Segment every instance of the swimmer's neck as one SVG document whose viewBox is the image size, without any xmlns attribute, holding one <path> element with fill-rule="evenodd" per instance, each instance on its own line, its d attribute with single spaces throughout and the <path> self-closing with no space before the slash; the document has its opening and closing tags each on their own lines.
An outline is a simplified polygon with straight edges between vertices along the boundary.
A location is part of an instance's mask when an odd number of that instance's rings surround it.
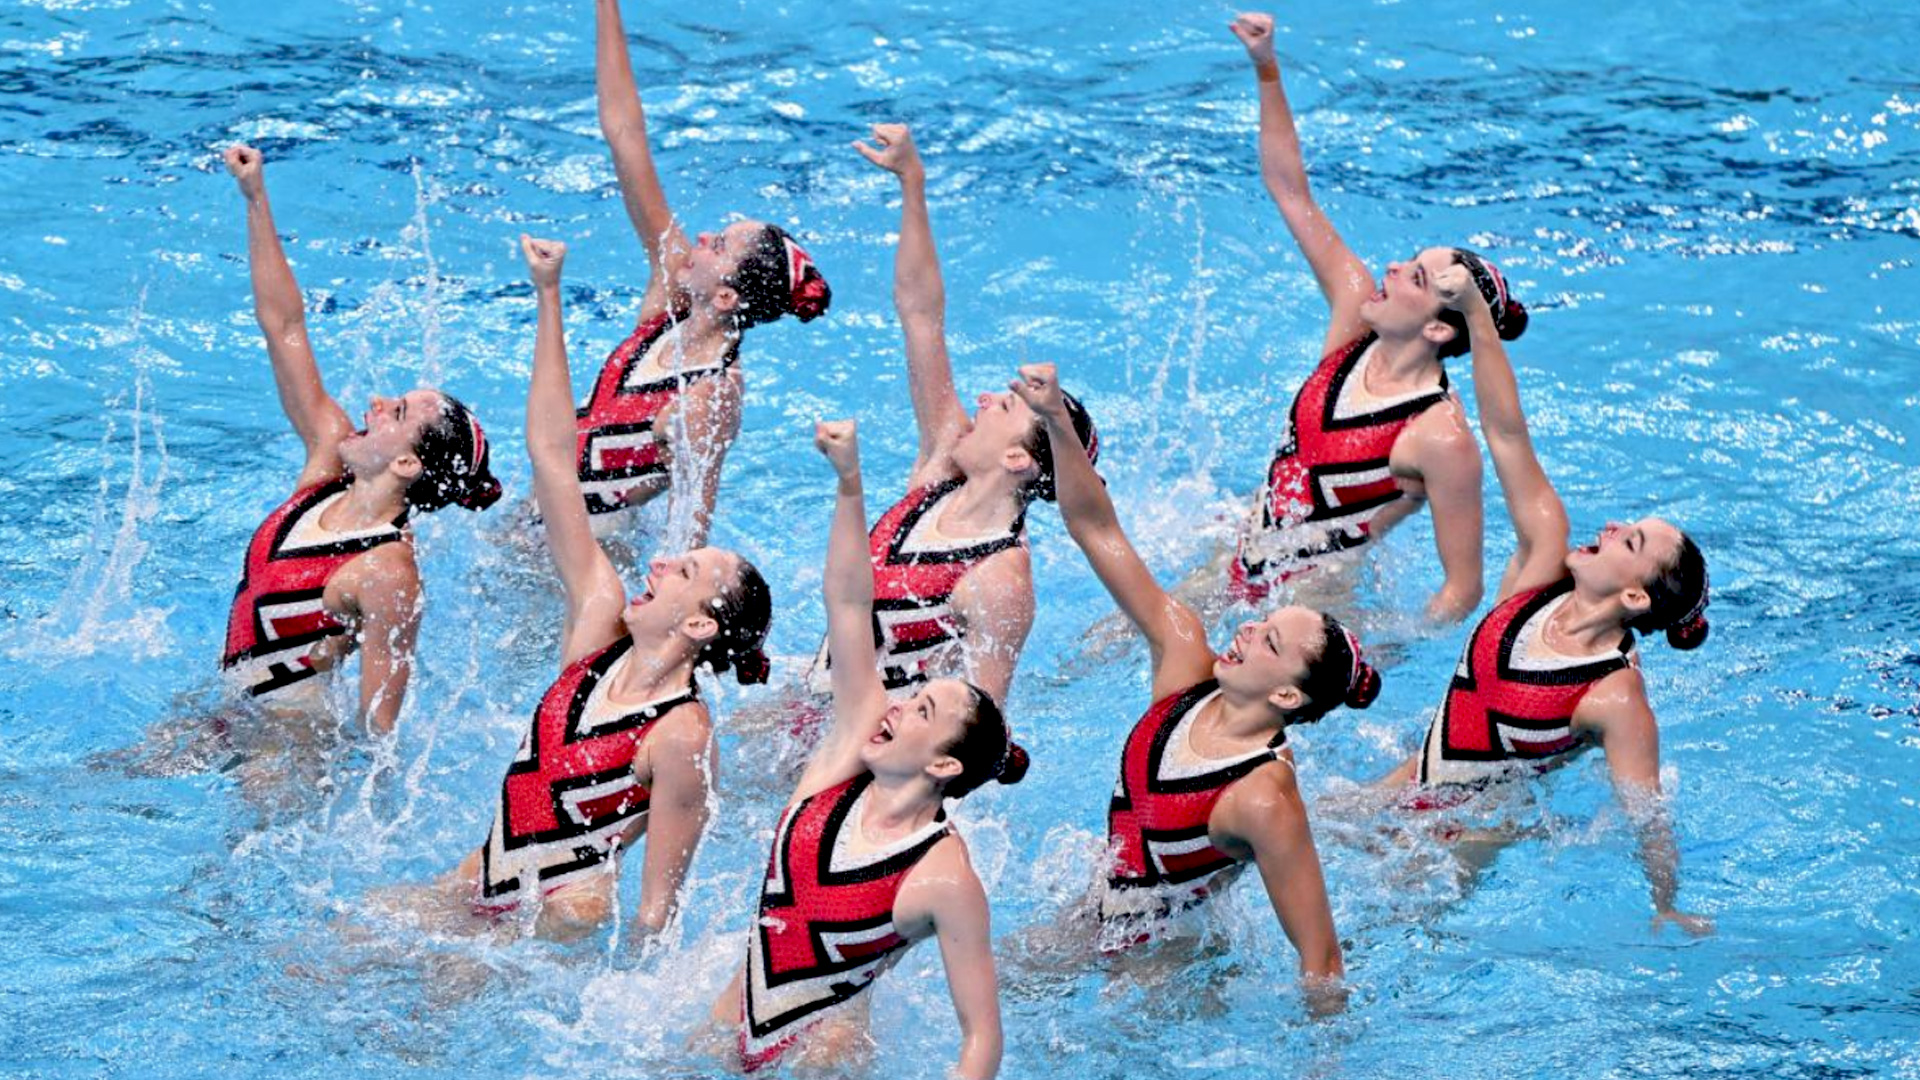
<svg viewBox="0 0 1920 1080">
<path fill-rule="evenodd" d="M 1284 714 L 1264 697 L 1245 699 L 1233 697 L 1223 688 L 1196 719 L 1196 727 L 1210 730 L 1213 735 L 1223 740 L 1235 742 L 1251 741 L 1268 742 L 1286 723 Z"/>
<path fill-rule="evenodd" d="M 995 465 L 990 474 L 978 476 L 962 473 L 963 482 L 940 509 L 934 523 L 936 529 L 949 538 L 1004 531 L 1020 518 L 1025 506 L 1018 492 L 1019 481 L 1015 475 Z"/>
<path fill-rule="evenodd" d="M 674 320 L 680 334 L 680 347 L 687 351 L 703 351 L 730 347 L 740 339 L 740 332 L 731 314 L 723 314 L 709 306 L 695 304 L 684 317 Z"/>
<path fill-rule="evenodd" d="M 648 641 L 633 637 L 633 645 L 624 662 L 617 664 L 608 683 L 608 695 L 619 702 L 638 703 L 652 701 L 678 693 L 692 684 L 694 657 L 689 653 L 685 639 L 676 632 L 658 640 Z"/>
<path fill-rule="evenodd" d="M 1596 597 L 1584 595 L 1577 582 L 1575 588 L 1568 593 L 1565 600 L 1549 617 L 1542 630 L 1545 643 L 1557 651 L 1576 656 L 1603 652 L 1615 648 L 1624 630 L 1627 613 L 1617 596 Z"/>
<path fill-rule="evenodd" d="M 1443 367 L 1431 342 L 1421 336 L 1416 335 L 1410 338 L 1395 340 L 1380 337 L 1369 347 L 1373 352 L 1363 379 L 1367 391 L 1384 396 L 1437 381 Z"/>
<path fill-rule="evenodd" d="M 336 532 L 357 531 L 391 523 L 403 514 L 408 507 L 403 484 L 388 470 L 384 469 L 373 476 L 364 478 L 348 474 L 349 484 L 344 495 L 323 511 L 319 523 L 322 528 Z"/>
<path fill-rule="evenodd" d="M 910 776 L 890 777 L 875 772 L 858 822 L 859 834 L 879 846 L 917 831 L 932 822 L 941 810 L 942 800 L 938 791 L 923 771 Z"/>
</svg>

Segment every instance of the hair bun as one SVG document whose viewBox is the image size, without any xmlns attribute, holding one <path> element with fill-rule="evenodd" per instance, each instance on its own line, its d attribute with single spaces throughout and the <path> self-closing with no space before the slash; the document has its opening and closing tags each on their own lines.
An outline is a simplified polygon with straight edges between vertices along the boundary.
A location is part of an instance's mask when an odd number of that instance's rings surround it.
<svg viewBox="0 0 1920 1080">
<path fill-rule="evenodd" d="M 503 491 L 502 486 L 496 478 L 488 474 L 477 478 L 453 500 L 462 508 L 472 511 L 484 510 L 496 503 L 502 497 Z"/>
<path fill-rule="evenodd" d="M 757 685 L 766 683 L 770 674 L 770 661 L 762 649 L 756 648 L 746 652 L 737 654 L 731 658 L 731 665 L 736 681 L 741 685 Z"/>
<path fill-rule="evenodd" d="M 1518 299 L 1508 299 L 1498 325 L 1500 339 L 1510 341 L 1519 338 L 1526 330 L 1530 321 L 1530 316 L 1525 306 Z"/>
<path fill-rule="evenodd" d="M 810 273 L 794 291 L 790 299 L 791 312 L 802 322 L 809 322 L 823 314 L 829 307 L 831 300 L 831 290 L 824 278 L 809 266 Z"/>
<path fill-rule="evenodd" d="M 994 778 L 1001 784 L 1008 785 L 1019 783 L 1025 776 L 1032 762 L 1027 751 L 1018 744 L 1010 741 L 1006 753 Z"/>
<path fill-rule="evenodd" d="M 1666 631 L 1666 636 L 1670 647 L 1681 650 L 1690 650 L 1697 647 L 1706 641 L 1710 632 L 1710 627 L 1707 619 L 1702 615 L 1691 620 L 1668 627 Z"/>
<path fill-rule="evenodd" d="M 1357 669 L 1343 703 L 1349 707 L 1363 709 L 1368 707 L 1377 697 L 1381 688 L 1381 679 L 1376 669 L 1371 665 L 1360 660 L 1357 664 Z"/>
</svg>

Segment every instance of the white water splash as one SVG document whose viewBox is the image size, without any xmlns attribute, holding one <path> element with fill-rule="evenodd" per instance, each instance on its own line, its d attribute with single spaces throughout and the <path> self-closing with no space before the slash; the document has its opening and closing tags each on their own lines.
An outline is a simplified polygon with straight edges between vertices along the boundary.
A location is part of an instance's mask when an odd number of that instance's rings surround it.
<svg viewBox="0 0 1920 1080">
<path fill-rule="evenodd" d="M 117 477 L 109 464 L 99 479 L 87 551 L 71 573 L 58 601 L 48 613 L 1 640 L 10 659 L 91 656 L 105 648 L 139 660 L 168 654 L 174 646 L 166 622 L 172 608 L 138 605 L 134 587 L 135 574 L 151 547 L 141 534 L 142 526 L 157 513 L 169 468 L 162 418 L 151 407 L 150 365 L 167 359 L 140 340 L 145 294 L 144 287 L 123 333 L 108 337 L 107 348 L 127 347 L 134 373 L 132 406 L 123 415 L 124 393 L 106 402 L 99 455 L 105 462 L 126 461 L 125 474 Z M 126 484 L 116 503 L 115 492 L 121 480 Z M 128 434 L 119 432 L 122 415 Z"/>
</svg>

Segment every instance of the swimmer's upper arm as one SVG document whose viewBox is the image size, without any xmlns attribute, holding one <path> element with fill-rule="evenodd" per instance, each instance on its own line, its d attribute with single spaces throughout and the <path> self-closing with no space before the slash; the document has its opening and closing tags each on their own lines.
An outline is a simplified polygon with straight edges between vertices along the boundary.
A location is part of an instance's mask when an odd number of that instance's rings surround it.
<svg viewBox="0 0 1920 1080">
<path fill-rule="evenodd" d="M 1343 959 L 1323 875 L 1305 807 L 1289 764 L 1268 765 L 1233 786 L 1215 815 L 1216 826 L 1237 837 L 1250 848 L 1268 897 L 1285 934 L 1297 950 L 1300 970 L 1311 1004 L 1318 1012 L 1328 1002 L 1314 1000 L 1332 994 L 1336 1011 L 1345 999 L 1334 983 L 1344 975 Z"/>
<path fill-rule="evenodd" d="M 307 331 L 302 293 L 284 252 L 263 186 L 260 198 L 249 200 L 247 215 L 249 267 L 257 323 L 262 331 L 283 412 L 304 444 L 306 456 L 296 490 L 339 475 L 343 468 L 338 455 L 338 443 L 353 432 L 353 425 L 338 402 L 326 390 Z"/>
<path fill-rule="evenodd" d="M 742 378 L 734 369 L 692 381 L 680 394 L 675 404 L 675 415 L 667 426 L 673 482 L 670 496 L 676 504 L 684 497 L 694 499 L 686 545 L 689 549 L 705 546 L 718 496 L 726 454 L 740 432 L 742 412 Z M 679 521 L 676 505 L 672 520 Z"/>
<path fill-rule="evenodd" d="M 828 626 L 827 641 L 833 708 L 831 725 L 808 764 L 790 800 L 796 802 L 858 773 L 863 767 L 859 758 L 861 747 L 878 730 L 889 702 L 878 670 L 872 620 L 873 581 L 861 481 L 857 469 L 838 483 L 834 517 L 831 525 L 823 588 Z"/>
<path fill-rule="evenodd" d="M 1647 699 L 1643 677 L 1636 667 L 1628 667 L 1607 676 L 1583 697 L 1574 714 L 1575 728 L 1598 736 L 1614 787 L 1628 797 L 1635 793 L 1660 794 L 1660 763 L 1658 726 Z"/>
<path fill-rule="evenodd" d="M 357 614 L 361 656 L 360 713 L 372 730 L 382 735 L 394 731 L 408 685 L 423 605 L 417 566 L 409 543 L 384 544 L 351 561 L 336 577 L 343 604 Z"/>
<path fill-rule="evenodd" d="M 1017 664 L 1035 615 L 1035 600 L 1031 576 L 1031 557 L 1024 544 L 993 555 L 964 575 L 952 595 L 953 610 L 964 628 L 962 643 L 966 658 L 967 678 L 1004 706 Z"/>
<path fill-rule="evenodd" d="M 677 707 L 660 719 L 645 744 L 650 797 L 644 858 L 641 903 L 637 922 L 648 931 L 659 931 L 677 910 L 679 893 L 708 820 L 710 795 L 717 760 L 710 717 L 704 705 L 696 701 Z"/>
<path fill-rule="evenodd" d="M 1451 398 L 1423 414 L 1412 431 L 1414 452 L 1433 519 L 1435 545 L 1446 577 L 1442 588 L 1429 604 L 1429 614 L 1440 621 L 1460 621 L 1478 605 L 1484 592 L 1483 543 L 1483 478 L 1480 451 L 1457 400 Z"/>
<path fill-rule="evenodd" d="M 983 1080 L 996 1074 L 1004 1049 L 991 930 L 990 906 L 985 890 L 971 866 L 963 842 L 954 834 L 939 842 L 908 875 L 895 906 L 896 920 L 920 929 L 929 925 L 939 944 L 955 1011 L 961 1030 L 961 1056 L 953 1075 Z"/>
<path fill-rule="evenodd" d="M 955 387 L 945 331 L 946 295 L 922 181 L 902 184 L 902 217 L 894 267 L 894 301 L 904 336 L 910 393 L 919 436 L 919 447 L 909 486 L 913 487 L 944 478 L 953 472 L 947 456 L 954 441 L 967 430 L 968 417 Z"/>
<path fill-rule="evenodd" d="M 1332 350 L 1365 330 L 1358 316 L 1361 303 L 1375 290 L 1374 282 L 1364 263 L 1356 257 L 1312 194 L 1290 105 L 1282 83 L 1276 80 L 1259 82 L 1260 115 L 1258 145 L 1261 176 L 1301 254 L 1306 259 L 1329 306 L 1331 316 L 1325 351 Z"/>
<path fill-rule="evenodd" d="M 689 248 L 685 237 L 675 221 L 651 153 L 645 115 L 631 67 L 627 41 L 617 1 L 607 0 L 596 4 L 596 95 L 600 127 L 611 152 L 625 208 L 648 255 L 651 273 L 643 305 L 642 319 L 665 310 L 672 261 L 682 259 Z"/>
<path fill-rule="evenodd" d="M 1535 454 L 1512 366 L 1504 345 L 1494 333 L 1474 334 L 1471 345 L 1475 392 L 1483 436 L 1496 471 L 1516 538 L 1516 553 L 1503 581 L 1500 600 L 1517 592 L 1549 584 L 1563 575 L 1569 527 L 1565 507 Z"/>
<path fill-rule="evenodd" d="M 624 586 L 592 533 L 577 471 L 579 434 L 565 343 L 560 290 L 557 283 L 536 287 L 537 323 L 532 376 L 527 399 L 527 440 L 535 499 L 541 515 L 549 553 L 567 594 L 567 612 L 563 635 L 562 667 L 611 643 L 622 629 L 618 617 L 625 604 Z"/>
</svg>

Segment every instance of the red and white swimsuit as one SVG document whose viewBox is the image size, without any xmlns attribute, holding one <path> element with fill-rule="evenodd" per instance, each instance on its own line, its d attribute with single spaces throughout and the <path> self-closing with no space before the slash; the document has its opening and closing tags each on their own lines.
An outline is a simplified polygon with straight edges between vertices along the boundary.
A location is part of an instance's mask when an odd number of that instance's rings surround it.
<svg viewBox="0 0 1920 1080">
<path fill-rule="evenodd" d="M 959 640 L 965 632 L 952 611 L 952 595 L 968 572 L 992 556 L 1025 543 L 1024 517 L 1016 520 L 1007 532 L 954 540 L 938 537 L 934 528 L 944 504 L 962 487 L 963 479 L 955 478 L 913 489 L 881 516 L 868 535 L 874 582 L 873 618 L 877 658 L 886 688 L 893 691 L 929 678 L 929 662 L 940 647 Z M 809 681 L 816 691 L 827 691 L 827 655 L 824 642 Z"/>
<path fill-rule="evenodd" d="M 685 313 L 663 312 L 643 321 L 608 357 L 585 404 L 577 410 L 577 471 L 590 514 L 605 514 L 622 509 L 629 493 L 647 479 L 668 474 L 664 431 L 656 431 L 655 422 L 692 382 L 726 372 L 738 361 L 737 340 L 717 364 L 695 368 L 679 367 L 679 332 Z M 663 360 L 656 366 L 645 363 L 658 350 Z"/>
<path fill-rule="evenodd" d="M 1207 896 L 1215 876 L 1241 863 L 1212 845 L 1209 836 L 1209 817 L 1230 786 L 1270 761 L 1291 762 L 1279 753 L 1285 742 L 1284 730 L 1269 746 L 1227 759 L 1200 758 L 1190 743 L 1193 721 L 1218 693 L 1217 683 L 1210 679 L 1156 701 L 1133 728 L 1123 751 L 1120 775 L 1109 809 L 1109 842 L 1113 863 L 1101 905 L 1103 919 L 1157 918 L 1189 906 Z"/>
<path fill-rule="evenodd" d="M 1405 496 L 1389 467 L 1392 448 L 1408 422 L 1448 397 L 1449 385 L 1443 370 L 1438 385 L 1379 400 L 1365 401 L 1364 377 L 1373 354 L 1374 335 L 1370 331 L 1326 355 L 1297 393 L 1268 476 L 1241 533 L 1231 571 L 1234 595 L 1258 602 L 1277 583 L 1320 558 L 1364 545 L 1371 537 L 1371 525 L 1382 509 Z"/>
<path fill-rule="evenodd" d="M 361 530 L 334 532 L 319 524 L 323 513 L 348 491 L 350 479 L 343 476 L 302 488 L 269 515 L 250 539 L 241 579 L 232 602 L 221 664 L 255 697 L 274 694 L 316 675 L 309 654 L 325 639 L 346 633 L 346 627 L 324 609 L 323 595 L 332 575 L 353 559 L 386 543 L 410 542 L 405 513 L 392 521 Z"/>
<path fill-rule="evenodd" d="M 1572 592 L 1572 578 L 1509 597 L 1485 616 L 1470 636 L 1443 703 L 1429 724 L 1416 781 L 1424 785 L 1470 785 L 1512 773 L 1517 762 L 1530 762 L 1545 770 L 1583 743 L 1571 726 L 1577 705 L 1599 680 L 1638 662 L 1629 633 L 1616 649 L 1590 656 L 1566 656 L 1547 649 L 1541 637 L 1549 619 Z"/>
<path fill-rule="evenodd" d="M 624 635 L 607 647 L 568 666 L 546 692 L 503 780 L 496 817 L 482 852 L 479 901 L 494 911 L 514 906 L 536 883 L 542 896 L 599 870 L 616 855 L 623 837 L 649 810 L 650 791 L 637 780 L 632 764 L 655 722 L 673 709 L 699 699 L 696 687 L 632 708 L 608 701 L 609 674 L 630 651 L 633 639 Z"/>
<path fill-rule="evenodd" d="M 754 927 L 750 931 L 738 1044 L 744 1065 L 750 1071 L 770 1065 L 810 1027 L 842 1013 L 908 943 L 893 927 L 893 907 L 906 874 L 951 830 L 943 815 L 914 833 L 877 850 L 856 853 L 854 841 L 873 775 L 866 772 L 788 807 L 776 833 Z"/>
</svg>

